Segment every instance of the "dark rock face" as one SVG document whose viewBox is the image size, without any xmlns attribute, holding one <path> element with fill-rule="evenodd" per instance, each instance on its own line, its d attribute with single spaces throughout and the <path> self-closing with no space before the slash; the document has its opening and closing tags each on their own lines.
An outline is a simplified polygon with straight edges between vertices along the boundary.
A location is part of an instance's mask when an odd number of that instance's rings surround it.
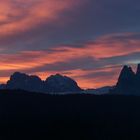
<svg viewBox="0 0 140 140">
<path fill-rule="evenodd" d="M 140 64 L 138 64 L 136 75 L 136 82 L 135 83 L 136 87 L 139 92 L 140 95 Z"/>
<path fill-rule="evenodd" d="M 41 91 L 42 87 L 43 89 L 43 84 L 41 79 L 39 77 L 35 76 L 30 76 L 23 73 L 16 72 L 12 75 L 11 75 L 10 79 L 7 83 L 6 87 L 8 88 L 6 89 L 20 89 L 30 91 Z"/>
<path fill-rule="evenodd" d="M 116 86 L 120 93 L 121 92 L 125 92 L 123 91 L 127 92 L 130 91 L 128 92 L 133 92 L 134 89 L 133 88 L 135 84 L 135 73 L 133 72 L 131 67 L 125 66 L 124 66 L 120 74 L 117 84 L 117 86 Z"/>
<path fill-rule="evenodd" d="M 81 91 L 80 87 L 78 87 L 77 83 L 72 79 L 66 76 L 63 76 L 59 74 L 55 74 L 57 75 L 53 75 L 47 78 L 45 82 L 46 86 L 47 86 L 47 90 L 50 92 L 57 92 L 55 91 L 60 92 L 70 92 Z"/>
<path fill-rule="evenodd" d="M 140 77 L 140 64 L 138 64 L 136 75 Z"/>
<path fill-rule="evenodd" d="M 53 75 L 46 79 L 46 81 L 42 81 L 39 77 L 31 75 L 31 76 L 28 75 L 23 73 L 17 72 L 16 72 L 12 75 L 11 75 L 10 79 L 5 86 L 5 89 L 19 89 L 28 91 L 39 92 L 43 92 L 47 93 L 52 92 L 76 92 L 81 90 L 78 86 L 76 82 L 72 79 L 68 77 L 60 75 L 59 74 Z"/>
<path fill-rule="evenodd" d="M 139 94 L 140 96 L 140 65 L 139 63 L 136 74 L 133 72 L 132 68 L 128 66 L 124 66 L 122 70 L 118 79 L 118 81 L 115 87 L 112 91 L 113 92 L 119 94 L 126 94 L 128 95 L 133 94 L 137 95 Z"/>
</svg>

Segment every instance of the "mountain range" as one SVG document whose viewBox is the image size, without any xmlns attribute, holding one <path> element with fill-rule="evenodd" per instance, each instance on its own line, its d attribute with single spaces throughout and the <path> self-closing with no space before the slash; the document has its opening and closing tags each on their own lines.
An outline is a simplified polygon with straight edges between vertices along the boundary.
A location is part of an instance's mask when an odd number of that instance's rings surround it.
<svg viewBox="0 0 140 140">
<path fill-rule="evenodd" d="M 116 85 L 110 92 L 114 94 L 132 95 L 140 95 L 140 64 L 138 64 L 136 73 L 134 72 L 130 66 L 125 65 L 121 71 L 121 72 L 119 76 L 118 81 Z"/>
<path fill-rule="evenodd" d="M 140 95 L 140 64 L 138 64 L 136 73 L 134 72 L 130 66 L 125 65 L 122 69 L 119 76 L 118 80 L 115 86 L 108 86 L 96 89 L 90 89 L 84 90 L 79 87 L 76 81 L 69 77 L 58 74 L 49 76 L 45 81 L 41 80 L 38 76 L 34 75 L 28 75 L 24 73 L 16 72 L 12 74 L 6 84 L 2 84 L 0 85 L 0 89 L 8 89 L 17 90 L 17 89 L 34 92 L 51 93 L 76 93 L 95 94 L 99 95 L 111 93 L 112 94 L 132 95 Z"/>
<path fill-rule="evenodd" d="M 2 89 L 10 89 L 14 90 L 18 89 L 27 91 L 36 92 L 50 93 L 67 92 L 78 92 L 82 90 L 74 80 L 66 76 L 63 76 L 59 74 L 53 75 L 52 75 L 49 77 L 44 81 L 41 80 L 38 76 L 32 75 L 28 75 L 24 73 L 16 72 L 10 76 L 10 80 L 8 80 L 6 84 L 2 84 L 0 87 Z"/>
</svg>

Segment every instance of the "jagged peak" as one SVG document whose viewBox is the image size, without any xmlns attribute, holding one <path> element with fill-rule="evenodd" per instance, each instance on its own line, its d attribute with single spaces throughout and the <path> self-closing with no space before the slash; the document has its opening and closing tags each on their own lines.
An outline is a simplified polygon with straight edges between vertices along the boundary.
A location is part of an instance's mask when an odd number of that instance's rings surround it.
<svg viewBox="0 0 140 140">
<path fill-rule="evenodd" d="M 55 77 L 64 77 L 64 76 L 58 73 L 57 72 L 56 74 L 51 76 Z"/>
<path fill-rule="evenodd" d="M 54 74 L 56 75 L 52 75 L 47 78 L 45 82 L 49 91 L 53 92 L 54 91 L 64 92 L 68 91 L 66 92 L 71 91 L 81 91 L 81 89 L 78 85 L 76 81 L 69 77 L 61 75 L 62 74 Z"/>
<path fill-rule="evenodd" d="M 76 81 L 69 77 L 65 76 L 62 75 L 58 73 L 54 75 L 49 76 L 45 81 L 41 80 L 41 78 L 35 75 L 29 75 L 25 73 L 18 72 L 14 72 L 10 77 L 10 78 L 4 86 L 0 86 L 1 90 L 2 88 L 11 89 L 19 89 L 36 92 L 45 92 L 43 93 L 50 92 L 72 92 L 81 91 L 81 89 L 78 85 Z"/>
<path fill-rule="evenodd" d="M 22 78 L 20 79 L 28 77 L 28 75 L 24 73 L 18 72 L 14 72 L 10 77 L 11 81 L 13 79 Z"/>
<path fill-rule="evenodd" d="M 14 72 L 11 76 L 9 81 L 6 82 L 9 83 L 11 81 L 16 81 L 21 82 L 26 81 L 27 83 L 27 79 L 29 81 L 35 81 L 42 82 L 41 78 L 35 75 L 29 75 L 25 73 L 18 72 Z"/>
<path fill-rule="evenodd" d="M 122 69 L 118 79 L 117 85 L 128 80 L 128 81 L 135 78 L 135 74 L 130 66 L 125 65 Z"/>
<path fill-rule="evenodd" d="M 12 75 L 12 76 L 17 75 L 27 75 L 27 74 L 19 72 L 14 72 Z"/>
<path fill-rule="evenodd" d="M 132 70 L 131 66 L 125 65 L 122 70 L 121 73 L 122 74 L 134 74 L 133 70 Z"/>
<path fill-rule="evenodd" d="M 33 75 L 28 76 L 33 79 L 40 80 L 41 82 L 41 78 L 39 76 Z"/>
<path fill-rule="evenodd" d="M 136 75 L 140 75 L 140 62 L 137 67 Z"/>
<path fill-rule="evenodd" d="M 46 80 L 47 81 L 49 79 L 69 79 L 74 80 L 72 78 L 62 75 L 58 73 L 57 74 L 49 76 Z"/>
</svg>

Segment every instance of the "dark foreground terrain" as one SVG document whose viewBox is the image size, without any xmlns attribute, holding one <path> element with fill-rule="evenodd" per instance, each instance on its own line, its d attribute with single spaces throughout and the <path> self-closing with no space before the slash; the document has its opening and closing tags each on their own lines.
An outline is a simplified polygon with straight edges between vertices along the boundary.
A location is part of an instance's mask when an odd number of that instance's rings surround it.
<svg viewBox="0 0 140 140">
<path fill-rule="evenodd" d="M 6 91 L 2 90 L 4 91 L 0 91 L 0 139 L 3 140 L 15 139 L 22 140 L 20 139 L 29 140 L 35 139 L 42 140 L 54 139 L 67 140 L 79 140 L 83 139 L 88 140 L 121 140 L 119 139 L 127 140 L 131 140 L 140 139 L 140 97 L 132 96 L 124 96 L 108 95 L 104 96 L 84 95 L 67 95 L 63 96 L 55 95 L 49 95 L 33 93 L 29 93 L 22 91 Z"/>
</svg>

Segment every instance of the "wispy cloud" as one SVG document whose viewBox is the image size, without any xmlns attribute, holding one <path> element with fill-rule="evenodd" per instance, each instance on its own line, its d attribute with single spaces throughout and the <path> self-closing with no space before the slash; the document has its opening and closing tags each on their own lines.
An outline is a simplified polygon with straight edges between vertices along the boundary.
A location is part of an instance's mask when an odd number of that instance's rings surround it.
<svg viewBox="0 0 140 140">
<path fill-rule="evenodd" d="M 103 85 L 111 84 L 115 84 L 117 77 L 119 71 L 122 65 L 131 62 L 139 60 L 140 50 L 140 42 L 138 38 L 138 34 L 132 33 L 124 33 L 122 34 L 116 34 L 104 36 L 97 39 L 93 41 L 89 41 L 82 44 L 82 47 L 78 47 L 73 45 L 68 45 L 70 46 L 65 45 L 59 46 L 55 48 L 47 50 L 33 51 L 22 51 L 18 53 L 10 54 L 0 54 L 1 59 L 0 64 L 1 65 L 0 70 L 3 71 L 11 72 L 16 71 L 20 71 L 27 72 L 33 74 L 39 74 L 44 80 L 48 74 L 53 74 L 58 72 L 64 74 L 62 73 L 67 73 L 68 76 L 72 76 L 74 78 L 79 82 L 82 87 L 88 85 L 88 83 L 90 87 L 97 87 Z"/>
<path fill-rule="evenodd" d="M 23 32 L 30 30 L 37 27 L 38 26 L 52 22 L 56 22 L 57 20 L 57 24 L 64 24 L 59 20 L 59 14 L 63 12 L 64 11 L 68 11 L 73 7 L 78 6 L 79 3 L 78 2 L 79 0 L 76 2 L 73 0 L 53 0 L 49 1 L 43 0 L 30 0 L 26 1 L 22 0 L 13 0 L 15 1 L 7 0 L 1 0 L 0 3 L 0 28 L 1 28 L 0 32 L 0 36 L 4 36 L 16 34 Z"/>
<path fill-rule="evenodd" d="M 0 3 L 0 66 L 0 82 L 4 82 L 8 79 L 9 75 L 15 71 L 20 71 L 32 74 L 38 74 L 43 80 L 47 76 L 58 72 L 75 78 L 82 87 L 97 87 L 107 85 L 113 85 L 117 79 L 120 69 L 123 64 L 135 64 L 140 62 L 139 55 L 140 57 L 140 20 L 139 16 L 140 10 L 140 0 L 100 0 L 96 1 L 92 0 L 30 0 L 27 1 L 23 0 L 1 0 Z"/>
</svg>

